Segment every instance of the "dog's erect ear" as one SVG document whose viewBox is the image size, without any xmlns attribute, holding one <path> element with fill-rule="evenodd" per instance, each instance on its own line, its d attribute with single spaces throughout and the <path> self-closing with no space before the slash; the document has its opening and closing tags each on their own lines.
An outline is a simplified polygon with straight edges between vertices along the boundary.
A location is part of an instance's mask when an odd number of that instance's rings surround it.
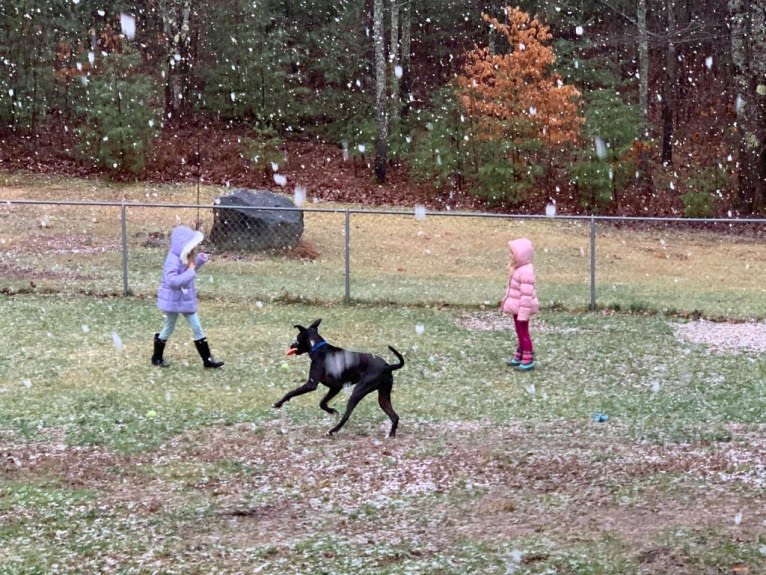
<svg viewBox="0 0 766 575">
<path fill-rule="evenodd" d="M 306 328 L 301 325 L 296 324 L 295 326 L 294 324 L 294 328 L 298 329 L 300 332 L 304 332 L 307 331 Z"/>
<path fill-rule="evenodd" d="M 322 318 L 314 320 L 310 325 L 309 328 L 314 328 L 314 329 L 318 327 L 322 320 L 321 321 L 321 319 Z"/>
</svg>

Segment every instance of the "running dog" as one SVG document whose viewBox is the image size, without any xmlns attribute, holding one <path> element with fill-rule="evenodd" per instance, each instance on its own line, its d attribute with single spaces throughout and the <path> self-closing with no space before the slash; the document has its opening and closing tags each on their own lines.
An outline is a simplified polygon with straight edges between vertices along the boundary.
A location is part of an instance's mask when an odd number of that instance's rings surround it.
<svg viewBox="0 0 766 575">
<path fill-rule="evenodd" d="M 377 390 L 379 405 L 392 422 L 388 437 L 394 437 L 397 429 L 399 418 L 392 406 L 390 397 L 393 383 L 393 371 L 402 368 L 405 362 L 401 354 L 391 346 L 387 346 L 400 362 L 396 364 L 388 364 L 384 359 L 369 353 L 352 352 L 329 344 L 319 333 L 317 329 L 322 319 L 316 319 L 307 329 L 301 325 L 294 326 L 298 331 L 297 339 L 290 346 L 287 355 L 300 355 L 308 353 L 311 360 L 308 379 L 304 384 L 289 392 L 273 405 L 277 409 L 293 397 L 315 391 L 321 382 L 330 389 L 320 402 L 320 409 L 337 416 L 338 411 L 327 405 L 343 388 L 347 384 L 354 385 L 344 413 L 339 422 L 329 432 L 330 436 L 342 428 L 361 399 L 371 392 Z"/>
</svg>

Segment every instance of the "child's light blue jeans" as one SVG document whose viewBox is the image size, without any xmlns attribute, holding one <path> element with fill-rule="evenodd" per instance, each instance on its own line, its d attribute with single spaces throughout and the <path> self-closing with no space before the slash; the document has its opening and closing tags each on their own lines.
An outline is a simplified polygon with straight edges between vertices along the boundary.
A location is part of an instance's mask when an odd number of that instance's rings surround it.
<svg viewBox="0 0 766 575">
<path fill-rule="evenodd" d="M 193 332 L 193 338 L 195 341 L 205 338 L 205 336 L 199 317 L 197 313 L 188 313 L 180 314 L 177 312 L 165 312 L 164 318 L 164 325 L 159 335 L 159 339 L 166 341 L 173 332 L 179 315 L 183 315 Z"/>
</svg>

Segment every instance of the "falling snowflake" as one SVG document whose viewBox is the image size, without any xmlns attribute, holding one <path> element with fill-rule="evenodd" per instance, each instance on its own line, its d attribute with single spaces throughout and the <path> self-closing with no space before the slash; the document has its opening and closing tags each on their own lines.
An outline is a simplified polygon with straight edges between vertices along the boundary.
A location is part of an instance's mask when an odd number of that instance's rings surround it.
<svg viewBox="0 0 766 575">
<path fill-rule="evenodd" d="M 113 332 L 112 333 L 112 339 L 113 345 L 116 350 L 116 351 L 121 352 L 123 351 L 124 347 L 122 340 L 118 333 L 115 331 Z"/>
<path fill-rule="evenodd" d="M 596 154 L 599 159 L 605 159 L 607 155 L 606 145 L 604 141 L 601 137 L 597 136 L 594 140 L 595 147 L 596 151 Z"/>
<path fill-rule="evenodd" d="M 287 182 L 287 177 L 281 174 L 275 173 L 273 176 L 274 181 L 278 186 L 282 187 L 286 186 Z"/>
<path fill-rule="evenodd" d="M 121 30 L 123 34 L 127 39 L 132 40 L 135 38 L 136 28 L 135 18 L 129 14 L 121 13 L 120 16 L 120 22 Z"/>
<path fill-rule="evenodd" d="M 546 217 L 555 217 L 556 213 L 556 205 L 555 200 L 553 200 L 547 204 L 546 203 L 545 212 Z"/>
<path fill-rule="evenodd" d="M 306 189 L 301 186 L 296 186 L 294 193 L 294 202 L 296 206 L 300 207 L 305 203 L 306 197 Z"/>
</svg>

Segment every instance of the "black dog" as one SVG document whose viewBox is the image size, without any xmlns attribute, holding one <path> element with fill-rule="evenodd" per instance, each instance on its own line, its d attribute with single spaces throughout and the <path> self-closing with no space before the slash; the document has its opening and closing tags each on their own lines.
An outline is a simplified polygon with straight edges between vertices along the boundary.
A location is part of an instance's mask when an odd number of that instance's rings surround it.
<svg viewBox="0 0 766 575">
<path fill-rule="evenodd" d="M 393 382 L 392 372 L 403 367 L 405 362 L 401 354 L 389 345 L 389 349 L 399 360 L 399 364 L 388 364 L 383 358 L 367 353 L 358 353 L 345 350 L 329 344 L 319 334 L 317 329 L 322 319 L 317 319 L 307 328 L 300 325 L 294 325 L 299 331 L 296 341 L 288 349 L 288 355 L 301 355 L 308 352 L 311 361 L 308 379 L 306 383 L 291 391 L 273 405 L 277 409 L 293 397 L 316 390 L 320 382 L 330 388 L 320 403 L 321 409 L 337 416 L 337 411 L 329 406 L 328 402 L 340 392 L 345 384 L 355 385 L 347 404 L 346 410 L 339 422 L 329 433 L 334 434 L 346 423 L 352 412 L 361 399 L 374 390 L 378 390 L 378 401 L 381 408 L 389 417 L 392 423 L 388 437 L 394 437 L 398 424 L 399 417 L 392 407 L 390 398 Z"/>
</svg>

